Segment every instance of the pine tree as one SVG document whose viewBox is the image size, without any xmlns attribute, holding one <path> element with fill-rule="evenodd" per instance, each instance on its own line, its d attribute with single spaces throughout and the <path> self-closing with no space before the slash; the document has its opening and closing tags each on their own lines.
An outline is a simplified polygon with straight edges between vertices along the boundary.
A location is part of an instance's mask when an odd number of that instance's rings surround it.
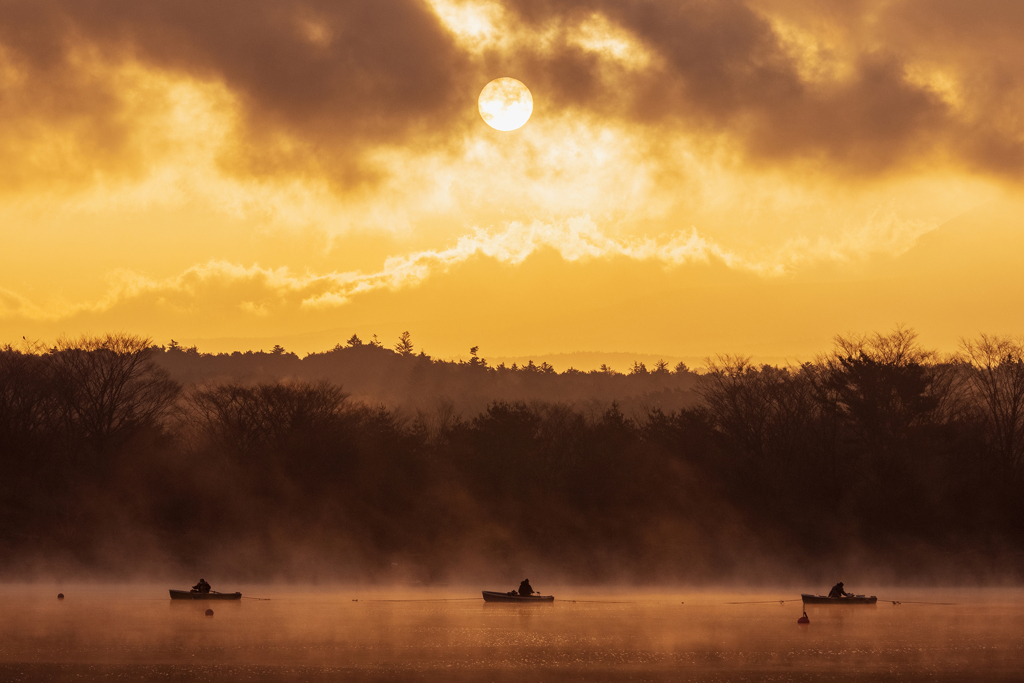
<svg viewBox="0 0 1024 683">
<path fill-rule="evenodd" d="M 396 344 L 394 348 L 397 353 L 404 356 L 411 356 L 414 352 L 414 347 L 411 341 L 411 336 L 409 332 L 405 331 L 400 335 L 398 343 Z"/>
</svg>

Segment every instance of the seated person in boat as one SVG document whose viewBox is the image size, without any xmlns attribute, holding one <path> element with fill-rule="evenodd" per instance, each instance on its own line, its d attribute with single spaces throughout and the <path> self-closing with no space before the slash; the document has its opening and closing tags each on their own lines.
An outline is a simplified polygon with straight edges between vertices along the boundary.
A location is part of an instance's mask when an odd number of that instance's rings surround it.
<svg viewBox="0 0 1024 683">
<path fill-rule="evenodd" d="M 845 592 L 843 582 L 839 582 L 832 588 L 828 596 L 829 598 L 852 597 L 849 593 Z"/>
<path fill-rule="evenodd" d="M 528 578 L 522 581 L 518 590 L 518 594 L 521 596 L 529 596 L 535 593 L 535 592 L 529 582 Z"/>
<path fill-rule="evenodd" d="M 211 589 L 211 585 L 202 577 L 197 584 L 191 588 L 193 592 L 206 593 L 210 593 Z"/>
</svg>

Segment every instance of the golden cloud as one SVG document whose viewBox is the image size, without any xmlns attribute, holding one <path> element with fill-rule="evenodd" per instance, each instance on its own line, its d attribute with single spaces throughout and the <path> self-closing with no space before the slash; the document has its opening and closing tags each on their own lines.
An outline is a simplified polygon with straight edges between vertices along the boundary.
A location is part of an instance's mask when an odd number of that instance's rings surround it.
<svg viewBox="0 0 1024 683">
<path fill-rule="evenodd" d="M 554 223 L 512 223 L 501 230 L 476 229 L 460 238 L 449 248 L 424 250 L 386 259 L 381 269 L 373 272 L 294 273 L 286 267 L 272 268 L 214 260 L 190 268 L 170 278 L 155 279 L 125 270 L 111 275 L 112 288 L 106 297 L 92 302 L 67 302 L 55 307 L 44 308 L 13 292 L 0 290 L 0 317 L 51 320 L 70 317 L 82 312 L 101 312 L 144 297 L 160 310 L 183 315 L 201 308 L 208 314 L 217 309 L 266 316 L 286 310 L 331 308 L 378 290 L 394 291 L 416 286 L 470 260 L 484 258 L 499 264 L 518 265 L 544 250 L 569 263 L 621 259 L 673 268 L 694 264 L 718 263 L 733 270 L 771 278 L 786 275 L 797 265 L 864 258 L 884 244 L 888 251 L 902 251 L 912 245 L 917 236 L 930 229 L 925 226 L 900 224 L 892 217 L 881 217 L 836 240 L 794 240 L 779 246 L 773 254 L 749 257 L 722 247 L 693 228 L 660 238 L 613 238 L 604 233 L 588 215 Z"/>
<path fill-rule="evenodd" d="M 726 136 L 752 164 L 784 164 L 813 160 L 825 174 L 875 174 L 939 161 L 1017 179 L 1024 161 L 1024 125 L 1016 113 L 1024 102 L 1024 52 L 1017 37 L 1024 26 L 1018 2 L 991 0 L 966 6 L 953 0 L 843 3 L 802 0 L 542 0 L 375 0 L 284 2 L 273 0 L 154 0 L 145 4 L 123 0 L 13 0 L 0 7 L 0 176 L 6 190 L 34 181 L 82 183 L 107 175 L 144 173 L 159 153 L 151 144 L 155 112 L 173 107 L 165 92 L 151 87 L 144 75 L 222 88 L 232 110 L 231 142 L 219 156 L 223 171 L 241 176 L 322 178 L 338 191 L 375 181 L 393 170 L 366 162 L 367 153 L 382 146 L 462 153 L 467 128 L 476 123 L 472 103 L 480 87 L 496 75 L 515 75 L 534 89 L 541 113 L 551 116 L 570 114 L 663 137 L 681 129 L 707 136 Z"/>
</svg>

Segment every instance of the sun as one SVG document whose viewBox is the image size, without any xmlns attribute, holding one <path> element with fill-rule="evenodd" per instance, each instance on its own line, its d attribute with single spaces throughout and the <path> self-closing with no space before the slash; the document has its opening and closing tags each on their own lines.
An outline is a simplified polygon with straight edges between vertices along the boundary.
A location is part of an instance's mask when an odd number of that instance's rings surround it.
<svg viewBox="0 0 1024 683">
<path fill-rule="evenodd" d="M 478 103 L 480 113 L 484 121 L 491 127 L 501 131 L 511 131 L 522 127 L 529 119 L 533 110 L 533 98 L 528 88 L 518 80 L 507 76 L 490 81 L 481 91 Z"/>
</svg>

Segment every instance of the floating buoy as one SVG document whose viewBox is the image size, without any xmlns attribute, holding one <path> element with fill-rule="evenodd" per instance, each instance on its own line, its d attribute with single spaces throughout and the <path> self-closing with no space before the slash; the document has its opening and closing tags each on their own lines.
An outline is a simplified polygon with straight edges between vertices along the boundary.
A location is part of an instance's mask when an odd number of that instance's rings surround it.
<svg viewBox="0 0 1024 683">
<path fill-rule="evenodd" d="M 214 611 L 212 609 L 208 609 L 205 611 L 205 615 L 209 617 L 211 617 L 214 615 Z"/>
<path fill-rule="evenodd" d="M 798 625 L 799 624 L 810 624 L 809 619 L 806 612 L 804 611 L 802 617 L 797 620 Z"/>
<path fill-rule="evenodd" d="M 64 595 L 63 593 L 59 593 L 57 597 L 59 600 L 63 600 L 65 596 Z"/>
</svg>

